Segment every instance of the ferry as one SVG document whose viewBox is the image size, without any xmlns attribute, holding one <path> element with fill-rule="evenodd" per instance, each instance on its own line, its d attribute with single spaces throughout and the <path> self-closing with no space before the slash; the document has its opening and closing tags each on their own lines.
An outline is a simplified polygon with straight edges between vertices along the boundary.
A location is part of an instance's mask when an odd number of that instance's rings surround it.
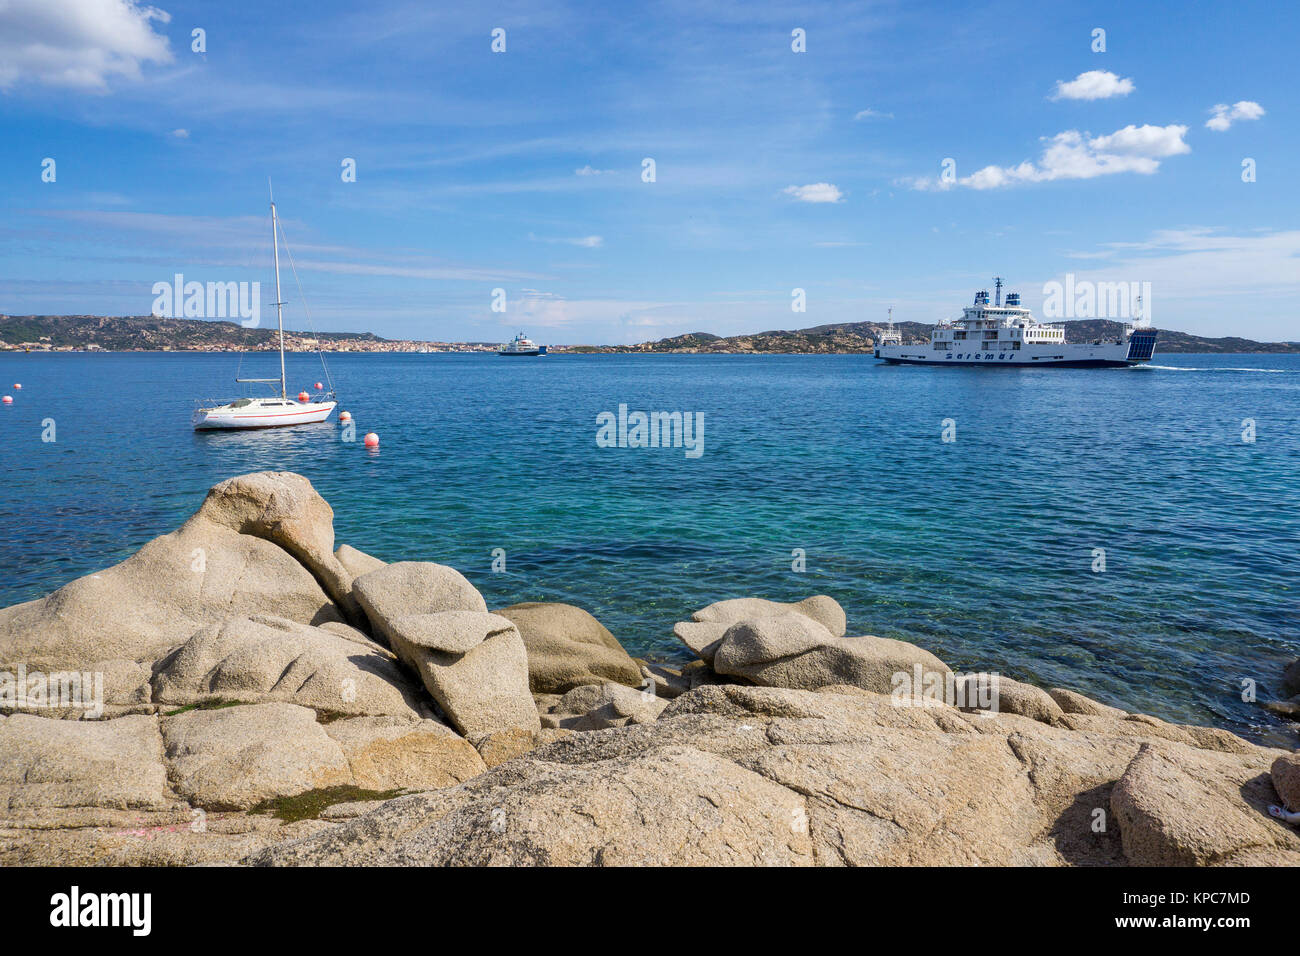
<svg viewBox="0 0 1300 956">
<path fill-rule="evenodd" d="M 1120 337 L 1084 343 L 1066 343 L 1064 326 L 1037 324 L 1030 310 L 1021 306 L 1019 293 L 1008 292 L 1005 305 L 1002 300 L 1002 278 L 995 278 L 996 297 L 991 305 L 987 289 L 976 293 L 973 306 L 963 308 L 962 318 L 937 324 L 927 344 L 904 344 L 901 335 L 893 328 L 892 313 L 888 329 L 880 334 L 873 356 L 889 364 L 1009 366 L 1020 367 L 1120 367 L 1149 362 L 1153 357 L 1157 332 L 1143 323 L 1139 296 L 1135 323 L 1125 325 Z"/>
<path fill-rule="evenodd" d="M 498 355 L 515 357 L 522 356 L 538 356 L 547 354 L 547 346 L 537 346 L 521 332 L 508 344 L 501 346 Z"/>
</svg>

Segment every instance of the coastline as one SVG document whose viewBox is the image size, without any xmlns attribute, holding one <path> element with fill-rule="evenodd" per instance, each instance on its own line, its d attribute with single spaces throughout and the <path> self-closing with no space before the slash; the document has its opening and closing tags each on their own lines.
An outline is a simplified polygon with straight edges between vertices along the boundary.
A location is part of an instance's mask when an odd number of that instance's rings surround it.
<svg viewBox="0 0 1300 956">
<path fill-rule="evenodd" d="M 679 669 L 632 658 L 610 632 L 579 606 L 549 603 L 516 604 L 493 611 L 459 571 L 421 559 L 387 564 L 334 539 L 333 510 L 301 475 L 265 471 L 219 482 L 188 521 L 115 566 L 71 582 L 48 597 L 0 611 L 0 673 L 97 675 L 102 713 L 50 697 L 0 719 L 0 781 L 9 809 L 0 824 L 0 859 L 7 863 L 244 863 L 290 865 L 404 863 L 808 864 L 1195 865 L 1300 863 L 1300 833 L 1267 814 L 1270 803 L 1300 804 L 1300 755 L 1250 743 L 1225 730 L 1174 724 L 1102 704 L 1066 688 L 1039 688 L 997 675 L 957 674 L 930 651 L 903 641 L 859 635 L 833 596 L 817 595 L 792 604 L 732 595 L 688 614 L 673 631 L 695 660 Z M 427 830 L 429 819 L 481 819 L 485 825 Z M 199 812 L 216 828 L 199 834 L 175 824 Z M 91 755 L 113 754 L 115 773 L 102 775 Z M 683 816 L 679 808 L 699 805 L 705 817 Z M 1300 661 L 1282 679 L 1300 682 Z"/>
<path fill-rule="evenodd" d="M 238 352 L 278 351 L 279 345 L 273 329 L 258 324 L 248 327 L 225 319 L 182 319 L 148 316 L 107 317 L 91 316 L 0 316 L 0 353 L 29 351 Z M 633 344 L 546 343 L 552 354 L 871 354 L 885 329 L 880 323 L 861 322 L 790 330 L 775 330 L 726 336 L 697 332 Z M 373 353 L 498 352 L 500 342 L 399 339 L 387 339 L 370 332 L 308 332 L 284 329 L 285 350 L 290 352 Z M 1157 353 L 1206 354 L 1300 354 L 1300 342 L 1261 342 L 1234 336 L 1209 337 L 1161 328 Z M 1124 323 L 1101 319 L 1074 319 L 1061 322 L 1067 344 L 1083 343 L 1122 334 Z M 894 326 L 906 344 L 928 344 L 932 323 L 900 322 Z"/>
<path fill-rule="evenodd" d="M 838 355 L 873 355 L 872 348 L 819 351 L 664 349 L 643 349 L 632 346 L 558 346 L 549 346 L 547 356 L 564 355 L 763 355 L 797 356 Z M 165 348 L 157 349 L 127 349 L 73 348 L 23 349 L 0 349 L 0 354 L 141 354 L 160 355 L 239 354 L 245 351 L 272 353 L 275 349 L 255 349 L 251 350 L 206 348 L 198 349 Z M 463 348 L 371 349 L 343 349 L 285 348 L 287 354 L 361 355 L 366 354 L 497 354 L 498 345 L 469 346 Z M 1242 355 L 1281 355 L 1300 354 L 1300 346 L 1283 348 L 1212 352 L 1163 348 L 1156 354 L 1219 356 Z"/>
</svg>

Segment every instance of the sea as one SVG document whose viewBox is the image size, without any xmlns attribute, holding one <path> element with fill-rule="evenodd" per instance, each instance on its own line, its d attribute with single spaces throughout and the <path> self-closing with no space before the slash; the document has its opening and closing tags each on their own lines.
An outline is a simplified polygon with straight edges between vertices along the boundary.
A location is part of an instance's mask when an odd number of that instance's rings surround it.
<svg viewBox="0 0 1300 956">
<path fill-rule="evenodd" d="M 1079 370 L 894 367 L 861 355 L 553 354 L 534 360 L 465 353 L 289 355 L 289 392 L 331 383 L 356 428 L 337 422 L 249 433 L 193 432 L 189 419 L 197 401 L 245 395 L 233 378 L 279 374 L 273 353 L 0 353 L 0 391 L 15 401 L 0 408 L 0 607 L 36 598 L 79 576 L 120 561 L 194 512 L 212 483 L 263 468 L 304 473 L 334 508 L 336 539 L 388 561 L 425 560 L 454 565 L 497 607 L 523 601 L 566 601 L 593 612 L 633 654 L 672 663 L 690 659 L 672 634 L 673 623 L 710 602 L 747 595 L 789 601 L 821 592 L 844 605 L 850 633 L 914 641 L 961 671 L 992 671 L 1043 686 L 1065 686 L 1127 710 L 1226 728 L 1256 740 L 1295 746 L 1296 728 L 1259 704 L 1281 694 L 1280 672 L 1300 651 L 1300 355 L 1161 355 L 1148 367 Z M 664 427 L 661 447 L 641 447 L 638 411 Z"/>
</svg>

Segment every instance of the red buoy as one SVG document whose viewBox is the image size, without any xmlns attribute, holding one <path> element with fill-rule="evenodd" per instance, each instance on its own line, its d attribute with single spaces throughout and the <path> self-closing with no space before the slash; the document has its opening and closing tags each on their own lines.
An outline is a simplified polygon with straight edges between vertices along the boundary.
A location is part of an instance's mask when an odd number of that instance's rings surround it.
<svg viewBox="0 0 1300 956">
<path fill-rule="evenodd" d="M 349 411 L 341 411 L 338 416 L 340 421 L 345 422 L 350 421 L 352 417 Z"/>
<path fill-rule="evenodd" d="M 8 405 L 13 403 L 13 396 L 5 395 L 0 401 L 4 404 Z M 369 438 L 368 435 L 367 442 Z"/>
<path fill-rule="evenodd" d="M 306 391 L 303 391 L 298 394 L 297 398 L 299 402 L 305 403 L 309 401 L 310 397 Z"/>
<path fill-rule="evenodd" d="M 314 384 L 314 388 L 319 391 L 323 389 L 323 386 L 321 382 L 317 382 L 315 383 Z"/>
<path fill-rule="evenodd" d="M 379 438 L 377 434 L 372 432 L 373 433 L 367 433 L 364 437 L 364 445 L 368 448 L 374 448 L 379 446 Z"/>
<path fill-rule="evenodd" d="M 21 390 L 22 386 L 21 383 L 15 383 L 13 387 L 14 387 L 15 390 Z"/>
</svg>

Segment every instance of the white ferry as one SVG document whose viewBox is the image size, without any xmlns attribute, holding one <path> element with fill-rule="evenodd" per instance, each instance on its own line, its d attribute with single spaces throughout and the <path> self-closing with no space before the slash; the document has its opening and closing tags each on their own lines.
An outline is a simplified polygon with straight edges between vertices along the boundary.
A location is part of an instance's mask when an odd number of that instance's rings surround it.
<svg viewBox="0 0 1300 956">
<path fill-rule="evenodd" d="M 905 345 L 892 323 L 892 309 L 889 329 L 881 334 L 874 352 L 876 358 L 892 364 L 1087 367 L 1127 366 L 1151 361 L 1158 331 L 1146 326 L 1139 314 L 1133 324 L 1126 324 L 1120 338 L 1066 344 L 1064 326 L 1037 324 L 1030 310 L 1021 306 L 1019 293 L 1009 292 L 1002 303 L 1002 279 L 996 278 L 996 298 L 991 305 L 987 289 L 976 293 L 973 306 L 964 308 L 962 318 L 936 325 L 926 345 Z"/>
<path fill-rule="evenodd" d="M 524 356 L 529 357 L 547 354 L 547 347 L 543 345 L 537 345 L 520 332 L 511 342 L 501 347 L 498 354 L 502 356 L 515 357 Z"/>
</svg>

